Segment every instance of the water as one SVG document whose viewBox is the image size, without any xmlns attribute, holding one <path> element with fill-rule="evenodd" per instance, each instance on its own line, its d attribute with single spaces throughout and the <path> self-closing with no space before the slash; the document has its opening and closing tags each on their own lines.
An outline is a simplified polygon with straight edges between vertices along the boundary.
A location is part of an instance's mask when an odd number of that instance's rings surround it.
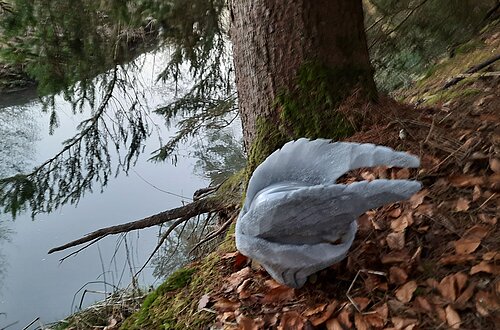
<svg viewBox="0 0 500 330">
<path fill-rule="evenodd" d="M 195 160 L 189 157 L 190 146 L 185 146 L 175 168 L 170 162 L 158 163 L 147 162 L 147 155 L 158 147 L 158 138 L 153 136 L 146 143 L 145 152 L 128 176 L 122 174 L 111 180 L 102 194 L 97 188 L 93 193 L 87 193 L 77 206 L 67 205 L 50 214 L 40 214 L 33 222 L 26 212 L 17 217 L 15 221 L 0 221 L 0 329 L 17 321 L 10 329 L 22 328 L 38 316 L 44 324 L 64 318 L 78 307 L 84 290 L 110 292 L 113 286 L 126 287 L 131 283 L 131 274 L 141 267 L 157 243 L 158 228 L 151 228 L 127 234 L 126 239 L 119 236 L 108 237 L 61 263 L 58 260 L 69 253 L 64 252 L 48 255 L 47 251 L 51 248 L 80 237 L 96 229 L 143 218 L 164 210 L 180 206 L 189 200 L 195 190 L 208 185 L 208 180 L 193 174 Z M 61 142 L 74 135 L 77 124 L 90 114 L 73 114 L 69 103 L 57 96 L 56 101 L 60 124 L 54 135 L 49 135 L 49 116 L 41 112 L 42 105 L 37 101 L 23 103 L 19 100 L 0 101 L 0 176 L 10 175 L 20 170 L 29 170 L 54 155 L 61 147 Z M 146 54 L 138 59 L 144 66 L 132 74 L 141 77 L 148 104 L 153 108 L 168 101 L 172 96 L 171 86 L 155 82 L 156 74 L 166 59 L 160 55 Z M 157 284 L 149 266 L 140 274 L 139 283 L 144 286 Z M 104 298 L 104 294 L 86 293 L 83 298 L 84 306 Z M 186 197 L 182 198 L 161 192 L 152 186 Z M 153 120 L 159 124 L 163 123 L 162 119 L 151 115 Z M 165 130 L 162 135 L 170 135 Z"/>
</svg>

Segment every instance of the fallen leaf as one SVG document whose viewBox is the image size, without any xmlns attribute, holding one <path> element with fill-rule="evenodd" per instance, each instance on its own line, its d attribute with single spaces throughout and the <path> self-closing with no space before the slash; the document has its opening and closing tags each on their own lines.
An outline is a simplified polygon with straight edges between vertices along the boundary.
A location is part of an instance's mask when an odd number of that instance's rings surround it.
<svg viewBox="0 0 500 330">
<path fill-rule="evenodd" d="M 235 252 L 226 253 L 220 258 L 223 259 L 229 259 L 234 257 L 239 254 L 240 254 L 239 251 L 235 251 Z"/>
<path fill-rule="evenodd" d="M 387 282 L 383 281 L 383 278 L 374 274 L 370 274 L 368 273 L 364 281 L 364 285 L 366 290 L 369 292 L 376 290 L 387 291 L 388 287 Z"/>
<path fill-rule="evenodd" d="M 396 172 L 395 177 L 392 179 L 409 179 L 410 175 L 410 170 L 407 168 L 402 168 Z"/>
<path fill-rule="evenodd" d="M 376 179 L 376 177 L 374 173 L 370 171 L 363 171 L 360 175 L 363 179 L 368 181 L 372 181 Z"/>
<path fill-rule="evenodd" d="M 239 253 L 235 256 L 234 265 L 234 269 L 240 269 L 245 265 L 247 264 L 248 260 L 248 258 L 242 254 L 240 253 Z"/>
<path fill-rule="evenodd" d="M 381 306 L 380 306 L 375 309 L 375 313 L 367 313 L 364 315 L 364 319 L 367 324 L 372 328 L 380 329 L 384 327 L 387 322 L 388 312 L 388 307 L 387 303 L 386 303 Z"/>
<path fill-rule="evenodd" d="M 500 160 L 497 158 L 491 158 L 489 162 L 490 167 L 492 171 L 496 173 L 500 173 Z"/>
<path fill-rule="evenodd" d="M 342 309 L 337 318 L 341 324 L 345 329 L 351 329 L 353 325 L 351 319 L 350 320 L 350 315 L 351 313 L 349 309 L 345 308 L 343 309 Z"/>
<path fill-rule="evenodd" d="M 483 254 L 482 259 L 486 261 L 495 260 L 500 260 L 500 252 L 494 251 L 490 251 Z"/>
<path fill-rule="evenodd" d="M 229 299 L 223 298 L 219 300 L 214 303 L 213 308 L 219 311 L 220 312 L 234 311 L 240 307 L 240 303 L 238 302 L 230 301 Z"/>
<path fill-rule="evenodd" d="M 434 310 L 438 317 L 442 322 L 446 322 L 446 313 L 444 308 L 439 305 L 434 305 Z"/>
<path fill-rule="evenodd" d="M 429 287 L 433 289 L 437 289 L 439 285 L 439 282 L 433 278 L 428 278 L 425 282 Z"/>
<path fill-rule="evenodd" d="M 245 267 L 239 271 L 232 274 L 226 279 L 225 288 L 225 292 L 229 292 L 234 290 L 237 287 L 246 279 L 250 276 L 251 271 L 250 267 Z"/>
<path fill-rule="evenodd" d="M 391 321 L 396 329 L 408 329 L 409 326 L 413 326 L 411 329 L 416 325 L 417 325 L 418 321 L 417 319 L 408 318 L 396 317 L 392 317 Z"/>
<path fill-rule="evenodd" d="M 466 199 L 462 197 L 460 197 L 456 202 L 455 210 L 458 212 L 463 212 L 468 210 L 470 202 Z"/>
<path fill-rule="evenodd" d="M 226 311 L 221 314 L 217 315 L 217 319 L 218 319 L 223 323 L 231 322 L 235 321 L 236 316 L 234 311 Z"/>
<path fill-rule="evenodd" d="M 264 323 L 266 327 L 266 329 L 271 329 L 269 328 L 275 329 L 276 324 L 278 321 L 279 314 L 277 313 L 269 313 L 271 314 L 266 314 L 263 316 L 264 320 Z"/>
<path fill-rule="evenodd" d="M 264 304 L 271 304 L 279 302 L 289 301 L 295 297 L 295 289 L 286 286 L 282 286 L 274 288 L 267 292 L 260 302 Z"/>
<path fill-rule="evenodd" d="M 334 312 L 338 306 L 339 305 L 338 301 L 335 300 L 328 304 L 325 309 L 323 314 L 310 318 L 309 320 L 313 326 L 318 326 L 322 324 L 328 320 Z"/>
<path fill-rule="evenodd" d="M 384 303 L 384 304 L 376 308 L 375 309 L 376 312 L 382 319 L 387 320 L 389 311 L 387 303 Z"/>
<path fill-rule="evenodd" d="M 483 316 L 487 316 L 491 313 L 498 313 L 500 310 L 500 302 L 495 295 L 496 294 L 484 291 L 479 291 L 475 297 L 476 308 L 479 314 Z"/>
<path fill-rule="evenodd" d="M 404 250 L 400 250 L 402 251 L 392 251 L 382 256 L 381 261 L 384 264 L 390 264 L 404 262 L 409 260 L 410 258 L 408 251 Z"/>
<path fill-rule="evenodd" d="M 430 313 L 433 309 L 432 307 L 426 298 L 422 296 L 417 296 L 415 299 L 415 305 L 421 309 L 425 311 Z"/>
<path fill-rule="evenodd" d="M 500 266 L 496 265 L 493 265 L 485 261 L 481 261 L 480 263 L 476 265 L 471 268 L 470 273 L 472 275 L 481 272 L 489 273 L 495 275 L 500 275 Z"/>
<path fill-rule="evenodd" d="M 362 330 L 368 330 L 370 329 L 368 324 L 366 322 L 362 314 L 358 313 L 355 313 L 354 321 L 355 327 L 355 329 Z"/>
<path fill-rule="evenodd" d="M 416 281 L 409 281 L 397 290 L 395 294 L 397 299 L 402 302 L 404 303 L 408 303 L 412 298 L 413 294 L 415 291 L 417 287 L 417 285 Z"/>
<path fill-rule="evenodd" d="M 475 283 L 470 283 L 469 285 L 457 299 L 456 298 L 455 304 L 457 308 L 461 309 L 466 307 L 465 305 L 470 299 L 473 296 L 476 285 Z"/>
<path fill-rule="evenodd" d="M 308 317 L 321 312 L 326 309 L 327 304 L 325 302 L 324 304 L 320 304 L 315 306 L 316 307 L 311 307 L 305 310 L 303 313 L 304 316 Z"/>
<path fill-rule="evenodd" d="M 294 311 L 290 311 L 284 313 L 281 318 L 280 323 L 278 327 L 278 330 L 299 330 L 304 329 L 304 321 L 298 312 Z"/>
<path fill-rule="evenodd" d="M 456 253 L 460 255 L 461 254 L 470 254 L 476 250 L 479 246 L 481 242 L 482 241 L 475 239 L 460 239 L 458 240 L 453 242 L 455 249 Z"/>
<path fill-rule="evenodd" d="M 428 189 L 424 189 L 420 191 L 412 196 L 409 200 L 410 204 L 411 204 L 412 208 L 416 208 L 423 203 L 424 200 L 427 195 L 428 195 L 429 191 Z"/>
<path fill-rule="evenodd" d="M 456 289 L 456 279 L 454 275 L 454 274 L 446 276 L 442 279 L 437 288 L 441 295 L 443 297 L 449 301 L 454 302 L 457 297 L 458 293 Z"/>
<path fill-rule="evenodd" d="M 210 300 L 210 296 L 208 294 L 204 294 L 200 299 L 198 303 L 198 311 L 199 311 L 206 307 Z"/>
<path fill-rule="evenodd" d="M 466 231 L 463 237 L 463 238 L 470 239 L 474 239 L 481 240 L 485 237 L 487 236 L 490 231 L 489 229 L 483 226 L 477 225 L 475 225 Z"/>
<path fill-rule="evenodd" d="M 395 284 L 401 285 L 401 284 L 405 283 L 408 277 L 407 273 L 401 268 L 394 266 L 392 266 L 389 271 L 389 279 L 390 283 Z"/>
<path fill-rule="evenodd" d="M 244 280 L 242 284 L 238 286 L 237 290 L 235 291 L 237 292 L 240 299 L 245 299 L 250 297 L 251 296 L 251 292 L 248 290 L 246 290 L 249 285 L 252 281 L 252 280 L 253 279 L 249 278 L 245 280 Z"/>
<path fill-rule="evenodd" d="M 467 283 L 468 279 L 468 277 L 465 273 L 461 272 L 459 272 L 454 274 L 455 279 L 457 288 L 459 293 L 461 292 Z"/>
<path fill-rule="evenodd" d="M 434 213 L 434 204 L 426 203 L 427 204 L 422 204 L 418 206 L 415 210 L 415 215 L 424 215 L 430 217 L 432 217 Z"/>
<path fill-rule="evenodd" d="M 393 209 L 387 213 L 389 217 L 393 218 L 397 218 L 401 215 L 402 211 L 403 210 L 399 207 Z"/>
<path fill-rule="evenodd" d="M 403 215 L 396 219 L 391 222 L 391 229 L 395 232 L 400 232 L 404 231 L 407 227 L 411 225 L 413 222 L 412 214 L 411 213 L 407 213 Z"/>
<path fill-rule="evenodd" d="M 241 314 L 236 317 L 237 326 L 238 325 L 238 330 L 255 330 L 262 329 L 264 326 L 264 321 L 260 318 L 253 319 L 242 314 Z"/>
<path fill-rule="evenodd" d="M 264 285 L 270 289 L 272 289 L 283 286 L 283 285 L 273 279 L 269 279 L 264 282 Z"/>
<path fill-rule="evenodd" d="M 479 186 L 477 185 L 473 187 L 475 188 L 474 189 L 472 195 L 472 201 L 477 201 L 481 196 L 481 190 Z"/>
<path fill-rule="evenodd" d="M 480 185 L 484 184 L 484 177 L 481 176 L 475 177 L 467 175 L 455 175 L 449 177 L 448 180 L 453 186 L 459 187 L 463 187 Z"/>
<path fill-rule="evenodd" d="M 482 213 L 478 215 L 478 217 L 482 222 L 492 226 L 496 225 L 497 221 L 497 218 L 495 217 L 490 217 L 487 215 L 483 213 Z"/>
<path fill-rule="evenodd" d="M 448 325 L 454 329 L 459 329 L 460 327 L 461 320 L 460 317 L 456 311 L 449 305 L 448 305 L 445 310 L 446 316 L 446 320 L 448 324 Z"/>
<path fill-rule="evenodd" d="M 369 304 L 370 303 L 370 299 L 366 297 L 354 297 L 353 299 L 357 306 L 360 312 L 361 311 L 362 311 L 366 309 L 366 308 Z"/>
<path fill-rule="evenodd" d="M 476 259 L 475 257 L 471 255 L 467 255 L 463 254 L 464 255 L 452 255 L 444 257 L 443 257 L 439 260 L 439 264 L 444 265 L 453 265 L 462 264 Z"/>
<path fill-rule="evenodd" d="M 371 231 L 373 227 L 372 223 L 368 215 L 365 213 L 359 217 L 357 221 L 358 227 L 358 231 L 360 232 L 364 232 Z"/>
<path fill-rule="evenodd" d="M 327 321 L 325 325 L 327 330 L 344 330 L 343 326 L 340 323 L 337 319 L 331 319 Z"/>
<path fill-rule="evenodd" d="M 403 232 L 395 232 L 387 235 L 386 241 L 390 249 L 395 250 L 400 250 L 404 248 L 405 244 L 405 233 Z"/>
</svg>

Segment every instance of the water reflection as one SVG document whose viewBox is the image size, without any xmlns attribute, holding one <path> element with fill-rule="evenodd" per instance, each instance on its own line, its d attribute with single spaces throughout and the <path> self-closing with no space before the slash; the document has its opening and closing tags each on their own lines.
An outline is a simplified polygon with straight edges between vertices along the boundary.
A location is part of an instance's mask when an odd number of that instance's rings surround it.
<svg viewBox="0 0 500 330">
<path fill-rule="evenodd" d="M 195 170 L 200 175 L 210 179 L 213 184 L 220 184 L 229 176 L 239 171 L 245 166 L 246 159 L 244 153 L 240 125 L 239 120 L 231 126 L 221 130 L 211 130 L 207 131 L 206 135 L 195 144 L 195 148 L 193 154 L 196 160 Z"/>
<path fill-rule="evenodd" d="M 36 151 L 34 142 L 40 138 L 39 133 L 39 129 L 36 117 L 39 117 L 35 111 L 26 106 L 21 107 L 0 108 L 0 178 L 14 175 L 21 172 L 25 172 L 33 163 Z"/>
<path fill-rule="evenodd" d="M 0 222 L 0 292 L 1 292 L 3 284 L 3 280 L 5 275 L 7 264 L 6 260 L 6 256 L 2 253 L 3 249 L 2 248 L 3 244 L 9 240 L 10 231 L 4 223 Z M 2 311 L 0 309 L 0 315 Z"/>
<path fill-rule="evenodd" d="M 8 222 L 15 234 L 11 235 L 11 241 L 2 245 L 2 251 L 9 266 L 4 279 L 4 285 L 0 293 L 0 313 L 7 313 L 7 317 L 0 316 L 0 328 L 18 320 L 21 328 L 39 315 L 45 323 L 63 318 L 79 306 L 84 289 L 102 293 L 85 293 L 82 307 L 103 298 L 112 286 L 125 287 L 132 281 L 132 276 L 142 265 L 156 245 L 158 229 L 151 228 L 116 238 L 107 238 L 60 264 L 58 260 L 66 254 L 46 255 L 47 251 L 54 246 L 70 241 L 96 229 L 138 219 L 180 205 L 183 199 L 159 192 L 149 182 L 162 189 L 183 196 L 192 196 L 196 189 L 209 185 L 206 180 L 192 175 L 195 160 L 189 157 L 179 157 L 177 168 L 167 163 L 152 163 L 143 158 L 129 160 L 135 163 L 134 170 L 127 175 L 121 175 L 109 181 L 105 191 L 99 194 L 99 189 L 80 198 L 78 208 L 67 205 L 50 214 L 39 214 L 35 221 L 31 221 L 29 214 L 21 212 L 15 222 Z M 161 54 L 147 54 L 138 59 L 137 70 L 118 73 L 117 87 L 110 99 L 111 110 L 105 114 L 97 127 L 101 131 L 122 134 L 118 124 L 128 125 L 132 116 L 137 119 L 140 114 L 150 123 L 149 132 L 158 133 L 163 137 L 172 134 L 154 123 L 163 123 L 162 118 L 147 111 L 169 102 L 159 91 L 167 89 L 168 85 L 156 82 L 156 70 L 161 68 Z M 39 102 L 0 110 L 13 116 L 21 114 L 21 108 L 26 107 L 25 118 L 18 121 L 21 128 L 31 120 L 36 137 L 23 136 L 21 140 L 10 143 L 16 147 L 11 149 L 13 153 L 18 153 L 25 163 L 22 167 L 13 161 L 2 165 L 10 175 L 16 170 L 26 171 L 34 164 L 40 164 L 53 157 L 61 150 L 61 143 L 74 135 L 80 122 L 92 116 L 102 100 L 97 101 L 94 108 L 84 107 L 82 112 L 60 96 L 56 96 L 55 104 L 60 127 L 55 130 L 53 135 L 49 135 L 50 113 L 42 113 L 44 105 Z M 107 141 L 111 150 L 110 155 L 114 170 L 125 163 L 114 151 L 127 153 L 125 148 L 131 143 L 138 143 L 129 135 L 125 144 L 116 145 L 114 140 L 108 136 Z M 158 148 L 158 136 L 154 134 L 137 145 L 146 155 Z M 141 285 L 154 284 L 153 269 L 148 266 L 138 279 Z M 135 82 L 136 92 L 127 90 L 130 82 Z M 82 144 L 84 152 L 93 145 Z M 101 78 L 109 82 L 109 73 Z M 75 299 L 76 304 L 72 304 L 75 292 L 79 292 Z M 132 104 L 132 112 L 119 110 L 123 108 L 129 110 Z M 1 157 L 0 163 L 6 162 L 6 157 Z M 182 150 L 190 150 L 189 146 L 185 145 Z M 114 114 L 123 115 L 119 119 Z M 26 141 L 26 146 L 18 141 Z"/>
</svg>

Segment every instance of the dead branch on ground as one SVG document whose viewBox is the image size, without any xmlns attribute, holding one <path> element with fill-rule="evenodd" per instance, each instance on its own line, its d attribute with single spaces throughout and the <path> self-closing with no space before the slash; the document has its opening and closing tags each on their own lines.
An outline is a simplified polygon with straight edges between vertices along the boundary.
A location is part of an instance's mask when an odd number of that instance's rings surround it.
<svg viewBox="0 0 500 330">
<path fill-rule="evenodd" d="M 184 206 L 172 209 L 138 220 L 119 225 L 99 229 L 86 235 L 83 237 L 60 246 L 53 248 L 48 252 L 49 254 L 60 251 L 110 235 L 128 232 L 133 230 L 140 229 L 162 224 L 171 220 L 178 219 L 188 219 L 197 215 L 221 210 L 229 206 L 224 201 L 219 198 L 213 197 L 198 200 Z"/>
<path fill-rule="evenodd" d="M 500 55 L 496 55 L 479 64 L 471 67 L 463 74 L 455 77 L 450 80 L 443 86 L 443 90 L 448 88 L 456 84 L 467 77 L 469 77 L 467 75 L 475 73 L 483 69 L 497 61 L 500 60 Z"/>
</svg>

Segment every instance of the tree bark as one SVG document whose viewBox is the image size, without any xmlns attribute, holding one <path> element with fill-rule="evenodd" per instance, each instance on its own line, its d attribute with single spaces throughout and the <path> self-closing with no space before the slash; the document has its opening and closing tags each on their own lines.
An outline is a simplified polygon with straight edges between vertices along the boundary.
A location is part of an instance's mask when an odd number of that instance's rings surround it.
<svg viewBox="0 0 500 330">
<path fill-rule="evenodd" d="M 316 74 L 323 69 L 328 71 L 333 77 L 327 77 L 328 90 L 335 101 L 329 105 L 325 114 L 334 111 L 338 102 L 350 95 L 354 88 L 363 90 L 366 95 L 377 96 L 370 63 L 364 27 L 362 4 L 360 0 L 234 0 L 230 3 L 231 25 L 230 33 L 233 46 L 234 63 L 239 102 L 245 145 L 248 151 L 259 135 L 259 120 L 270 120 L 275 127 L 286 126 L 283 130 L 288 139 L 300 137 L 294 135 L 311 135 L 308 137 L 319 137 L 313 130 L 308 134 L 297 134 L 292 132 L 295 122 L 288 122 L 280 117 L 283 109 L 276 100 L 282 95 L 287 95 L 293 98 L 302 97 L 304 93 L 299 93 L 301 70 L 310 65 L 321 69 L 309 71 Z M 300 110 L 309 113 L 319 111 L 317 103 L 313 102 L 313 107 Z M 313 78 L 306 81 L 305 85 L 315 85 Z M 298 122 L 304 121 L 303 115 Z M 299 103 L 301 108 L 305 102 Z M 293 126 L 286 129 L 287 124 Z M 315 93 L 309 91 L 305 94 Z"/>
</svg>

